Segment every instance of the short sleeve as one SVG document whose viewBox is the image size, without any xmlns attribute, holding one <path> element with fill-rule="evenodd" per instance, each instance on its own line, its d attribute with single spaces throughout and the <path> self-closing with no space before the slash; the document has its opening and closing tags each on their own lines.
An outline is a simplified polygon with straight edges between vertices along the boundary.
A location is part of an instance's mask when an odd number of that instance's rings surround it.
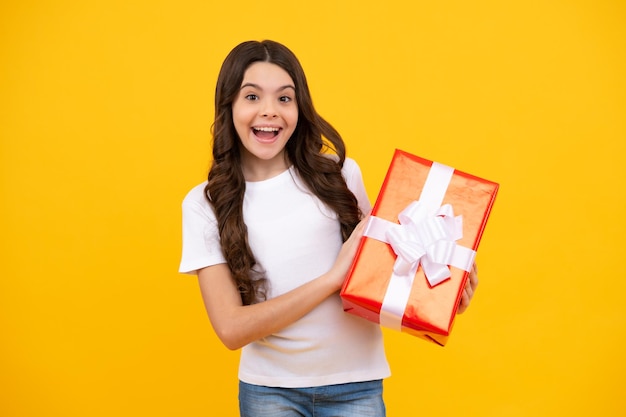
<svg viewBox="0 0 626 417">
<path fill-rule="evenodd" d="M 191 274 L 202 268 L 226 262 L 222 253 L 216 219 L 212 209 L 204 195 L 205 182 L 193 188 L 184 199 L 182 205 L 182 254 L 178 272 Z"/>
<path fill-rule="evenodd" d="M 365 188 L 360 168 L 356 162 L 350 158 L 346 158 L 344 164 L 342 172 L 348 187 L 356 197 L 360 208 L 363 214 L 366 215 L 370 212 L 372 207 Z"/>
</svg>

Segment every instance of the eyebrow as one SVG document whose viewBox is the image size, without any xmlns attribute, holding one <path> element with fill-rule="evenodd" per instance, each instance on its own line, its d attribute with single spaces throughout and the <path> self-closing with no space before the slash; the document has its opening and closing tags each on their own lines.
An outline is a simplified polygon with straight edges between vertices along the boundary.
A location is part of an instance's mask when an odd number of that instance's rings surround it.
<svg viewBox="0 0 626 417">
<path fill-rule="evenodd" d="M 248 87 L 257 88 L 255 89 L 263 90 L 258 84 L 252 83 L 246 83 L 241 85 L 240 90 L 245 88 Z M 280 87 L 275 91 L 282 91 L 289 88 L 293 89 L 295 93 L 295 86 L 291 85 L 292 84 L 288 84 Z"/>
</svg>

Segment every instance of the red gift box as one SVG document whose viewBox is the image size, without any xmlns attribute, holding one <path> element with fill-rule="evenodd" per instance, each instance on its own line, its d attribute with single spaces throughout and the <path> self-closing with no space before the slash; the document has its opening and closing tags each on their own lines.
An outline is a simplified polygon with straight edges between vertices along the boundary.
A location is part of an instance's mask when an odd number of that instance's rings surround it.
<svg viewBox="0 0 626 417">
<path fill-rule="evenodd" d="M 498 184 L 400 150 L 396 150 L 380 192 L 372 211 L 370 220 L 354 261 L 340 293 L 345 311 L 394 329 L 434 342 L 442 346 L 446 344 L 473 260 L 498 190 Z"/>
</svg>

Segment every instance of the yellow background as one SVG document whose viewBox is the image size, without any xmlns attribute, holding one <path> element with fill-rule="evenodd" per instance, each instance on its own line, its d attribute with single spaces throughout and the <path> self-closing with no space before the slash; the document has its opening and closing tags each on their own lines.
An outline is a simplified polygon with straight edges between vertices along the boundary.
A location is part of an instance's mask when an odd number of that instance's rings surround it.
<svg viewBox="0 0 626 417">
<path fill-rule="evenodd" d="M 522 416 L 585 415 L 620 416 L 626 413 L 624 390 L 626 313 L 624 272 L 626 117 L 626 5 L 619 0 L 559 1 L 313 1 L 98 1 L 10 1 L 0 4 L 0 415 L 4 417 L 49 416 L 236 416 L 236 373 L 238 353 L 226 350 L 214 336 L 206 318 L 195 279 L 177 274 L 180 251 L 180 203 L 187 190 L 204 179 L 208 166 L 213 94 L 218 69 L 227 52 L 242 40 L 271 38 L 285 43 L 298 55 L 307 73 L 317 109 L 344 135 L 350 153 L 361 165 L 370 196 L 374 201 L 395 147 L 501 183 L 501 189 L 479 250 L 480 286 L 469 312 L 459 318 L 445 349 L 404 334 L 385 331 L 387 351 L 394 375 L 384 383 L 389 416 Z"/>
</svg>

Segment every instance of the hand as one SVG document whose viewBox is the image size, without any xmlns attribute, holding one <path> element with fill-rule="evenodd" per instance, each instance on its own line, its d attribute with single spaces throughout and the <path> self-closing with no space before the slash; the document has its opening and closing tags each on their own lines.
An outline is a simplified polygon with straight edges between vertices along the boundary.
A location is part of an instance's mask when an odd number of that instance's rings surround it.
<svg viewBox="0 0 626 417">
<path fill-rule="evenodd" d="M 478 285 L 478 276 L 477 267 L 476 263 L 474 263 L 470 272 L 463 291 L 462 297 L 457 310 L 457 314 L 461 314 L 466 311 L 468 307 Z"/>
<path fill-rule="evenodd" d="M 339 289 L 342 285 L 356 255 L 357 250 L 367 224 L 369 220 L 369 216 L 367 216 L 361 220 L 350 236 L 343 244 L 336 260 L 333 266 L 329 272 L 333 274 L 335 282 Z"/>
</svg>

